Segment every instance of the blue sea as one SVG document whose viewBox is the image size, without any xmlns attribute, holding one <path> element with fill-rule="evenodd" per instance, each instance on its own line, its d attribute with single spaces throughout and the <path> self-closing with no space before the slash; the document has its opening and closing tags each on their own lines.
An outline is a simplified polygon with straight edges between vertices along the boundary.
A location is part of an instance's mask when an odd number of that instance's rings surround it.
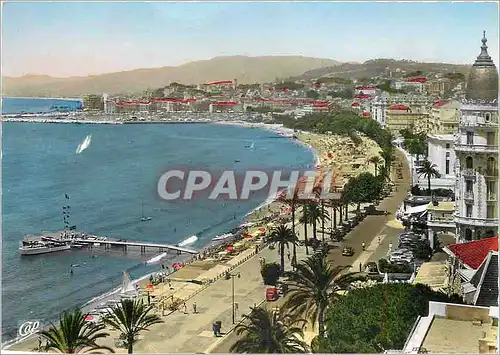
<svg viewBox="0 0 500 355">
<path fill-rule="evenodd" d="M 42 98 L 38 99 L 26 98 L 12 98 L 4 97 L 2 100 L 2 114 L 11 114 L 34 113 L 44 113 L 66 111 L 76 111 L 82 109 L 82 101 L 75 99 L 58 99 Z"/>
<path fill-rule="evenodd" d="M 194 203 L 167 202 L 158 198 L 156 190 L 158 177 L 169 168 L 190 166 L 243 171 L 248 169 L 278 167 L 303 167 L 314 163 L 312 153 L 294 141 L 278 137 L 275 133 L 264 130 L 228 125 L 194 124 L 81 125 L 63 124 L 3 123 L 2 187 L 3 191 L 3 242 L 2 333 L 6 338 L 15 336 L 16 328 L 26 320 L 41 320 L 42 324 L 56 319 L 61 311 L 85 304 L 91 299 L 119 286 L 122 279 L 122 272 L 128 270 L 134 279 L 160 269 L 159 265 L 145 265 L 144 261 L 155 255 L 125 255 L 121 252 L 100 253 L 81 250 L 74 250 L 35 256 L 19 256 L 18 245 L 23 235 L 63 229 L 62 206 L 69 205 L 71 209 L 70 223 L 76 225 L 78 230 L 102 236 L 175 244 L 195 234 L 199 239 L 191 248 L 202 248 L 215 236 L 239 225 L 244 216 L 265 201 L 262 196 L 236 202 L 199 200 Z M 92 141 L 88 149 L 77 155 L 75 150 L 88 134 L 92 134 Z M 151 221 L 141 222 L 142 208 Z M 71 264 L 78 264 L 73 274 L 69 273 Z M 254 142 L 255 149 L 248 149 L 249 142 Z"/>
</svg>

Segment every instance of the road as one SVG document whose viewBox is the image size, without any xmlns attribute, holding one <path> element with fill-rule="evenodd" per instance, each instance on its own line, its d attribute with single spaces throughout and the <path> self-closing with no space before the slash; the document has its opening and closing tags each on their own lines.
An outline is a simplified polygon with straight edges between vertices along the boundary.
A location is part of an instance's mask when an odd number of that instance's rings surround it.
<svg viewBox="0 0 500 355">
<path fill-rule="evenodd" d="M 339 243 L 329 254 L 329 261 L 334 265 L 351 265 L 354 271 L 358 271 L 360 261 L 363 265 L 368 261 L 377 261 L 386 255 L 391 242 L 395 245 L 401 229 L 395 228 L 387 222 L 392 221 L 397 210 L 406 196 L 410 188 L 410 176 L 409 167 L 402 153 L 396 150 L 396 164 L 403 163 L 403 175 L 402 179 L 394 179 L 396 186 L 396 190 L 388 197 L 381 202 L 378 208 L 379 211 L 387 210 L 390 214 L 369 215 L 347 235 L 343 242 Z M 230 347 L 235 343 L 238 338 L 235 332 L 230 332 L 205 351 L 207 353 L 230 353 Z M 342 256 L 342 248 L 345 246 L 350 246 L 354 248 L 355 254 L 350 257 Z M 277 301 L 263 303 L 267 307 L 273 307 L 280 306 L 283 301 L 282 299 Z M 364 242 L 367 246 L 367 250 L 363 252 L 360 245 Z M 300 237 L 303 229 L 298 227 L 297 231 Z"/>
</svg>

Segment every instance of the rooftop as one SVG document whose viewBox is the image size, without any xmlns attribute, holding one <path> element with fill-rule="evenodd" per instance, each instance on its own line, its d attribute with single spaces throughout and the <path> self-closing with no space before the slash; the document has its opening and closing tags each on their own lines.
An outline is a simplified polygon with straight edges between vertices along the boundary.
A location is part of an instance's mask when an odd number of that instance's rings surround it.
<svg viewBox="0 0 500 355">
<path fill-rule="evenodd" d="M 445 252 L 461 260 L 465 266 L 474 269 L 478 269 L 481 265 L 487 256 L 490 251 L 498 251 L 498 237 L 493 237 L 459 244 L 454 244 L 444 248 Z"/>
<path fill-rule="evenodd" d="M 418 272 L 414 281 L 414 284 L 420 283 L 421 284 L 427 285 L 434 290 L 439 290 L 447 285 L 448 274 L 448 270 L 446 265 L 440 262 L 424 262 L 421 266 Z"/>
<path fill-rule="evenodd" d="M 403 351 L 408 354 L 416 354 L 424 350 L 429 353 L 494 353 L 496 346 L 496 334 L 498 330 L 497 322 L 493 322 L 493 318 L 498 319 L 498 311 L 490 307 L 481 307 L 431 301 L 429 304 L 429 315 L 418 319 L 414 328 L 408 338 Z"/>
<path fill-rule="evenodd" d="M 429 203 L 427 210 L 431 211 L 450 212 L 454 212 L 455 208 L 455 203 L 451 201 L 440 201 L 435 207 L 434 205 L 431 201 L 431 203 Z"/>
</svg>

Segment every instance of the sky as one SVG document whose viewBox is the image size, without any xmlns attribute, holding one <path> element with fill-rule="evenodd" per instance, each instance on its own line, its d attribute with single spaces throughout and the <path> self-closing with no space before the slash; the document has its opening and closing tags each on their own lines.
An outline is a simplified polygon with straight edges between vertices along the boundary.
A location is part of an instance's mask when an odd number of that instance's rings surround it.
<svg viewBox="0 0 500 355">
<path fill-rule="evenodd" d="M 367 2 L 124 2 L 4 2 L 2 8 L 2 74 L 6 76 L 19 76 L 29 74 L 44 74 L 57 77 L 82 76 L 135 69 L 179 65 L 190 61 L 210 59 L 217 56 L 236 55 L 260 56 L 265 55 L 299 55 L 355 62 L 378 58 L 388 58 L 468 64 L 473 63 L 480 51 L 482 32 L 486 30 L 490 54 L 498 67 L 499 16 L 497 2 L 433 3 Z"/>
</svg>

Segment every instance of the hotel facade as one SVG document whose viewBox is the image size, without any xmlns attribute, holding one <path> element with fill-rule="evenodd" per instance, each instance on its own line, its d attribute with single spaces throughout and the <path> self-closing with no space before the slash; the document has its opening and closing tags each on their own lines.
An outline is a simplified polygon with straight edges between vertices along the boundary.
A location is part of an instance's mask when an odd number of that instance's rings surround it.
<svg viewBox="0 0 500 355">
<path fill-rule="evenodd" d="M 456 166 L 456 208 L 455 212 L 456 238 L 459 243 L 498 235 L 498 210 L 497 205 L 498 195 L 498 72 L 492 60 L 487 51 L 487 40 L 484 34 L 482 41 L 481 51 L 472 67 L 468 79 L 465 98 L 461 103 L 458 130 L 454 142 L 454 147 L 457 161 Z"/>
</svg>

